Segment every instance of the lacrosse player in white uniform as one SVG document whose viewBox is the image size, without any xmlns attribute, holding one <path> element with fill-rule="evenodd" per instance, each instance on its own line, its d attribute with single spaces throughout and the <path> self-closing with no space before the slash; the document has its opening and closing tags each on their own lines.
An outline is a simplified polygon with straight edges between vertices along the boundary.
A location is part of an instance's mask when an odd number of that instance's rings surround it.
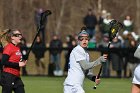
<svg viewBox="0 0 140 93">
<path fill-rule="evenodd" d="M 82 30 L 78 35 L 78 44 L 72 51 L 70 55 L 70 60 L 69 64 L 68 75 L 65 80 L 64 83 L 64 93 L 85 93 L 85 91 L 83 89 L 83 83 L 85 76 L 92 81 L 93 81 L 97 84 L 101 83 L 100 82 L 100 79 L 97 79 L 96 76 L 94 76 L 90 70 L 91 69 L 96 66 L 100 64 L 102 63 L 100 62 L 105 62 L 107 59 L 107 54 L 104 54 L 104 55 L 100 57 L 96 60 L 92 62 L 89 62 L 89 55 L 86 50 L 88 44 L 89 38 L 89 34 L 84 30 Z"/>
<path fill-rule="evenodd" d="M 140 93 L 140 62 L 136 68 L 135 67 L 134 74 L 132 82 L 132 88 L 131 93 Z M 139 59 L 140 59 L 140 45 L 139 45 L 134 54 L 135 57 Z"/>
</svg>

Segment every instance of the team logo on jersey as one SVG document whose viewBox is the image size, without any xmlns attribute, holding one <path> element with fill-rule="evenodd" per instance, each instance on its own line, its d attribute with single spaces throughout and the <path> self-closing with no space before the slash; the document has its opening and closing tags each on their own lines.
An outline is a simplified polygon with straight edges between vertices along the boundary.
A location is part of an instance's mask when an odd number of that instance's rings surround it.
<svg viewBox="0 0 140 93">
<path fill-rule="evenodd" d="M 16 55 L 22 55 L 20 51 L 18 50 L 16 53 Z"/>
<path fill-rule="evenodd" d="M 77 93 L 78 89 L 77 88 L 73 88 L 71 89 L 72 93 Z"/>
</svg>

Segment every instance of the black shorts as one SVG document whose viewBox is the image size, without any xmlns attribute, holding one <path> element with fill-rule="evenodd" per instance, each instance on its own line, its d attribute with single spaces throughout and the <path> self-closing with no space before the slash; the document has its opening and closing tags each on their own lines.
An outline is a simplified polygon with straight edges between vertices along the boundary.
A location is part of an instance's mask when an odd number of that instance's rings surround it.
<svg viewBox="0 0 140 93">
<path fill-rule="evenodd" d="M 2 71 L 1 80 L 1 85 L 3 86 L 7 86 L 11 87 L 16 88 L 19 86 L 23 86 L 24 88 L 24 85 L 20 77 L 18 77 L 9 73 L 3 72 Z"/>
</svg>

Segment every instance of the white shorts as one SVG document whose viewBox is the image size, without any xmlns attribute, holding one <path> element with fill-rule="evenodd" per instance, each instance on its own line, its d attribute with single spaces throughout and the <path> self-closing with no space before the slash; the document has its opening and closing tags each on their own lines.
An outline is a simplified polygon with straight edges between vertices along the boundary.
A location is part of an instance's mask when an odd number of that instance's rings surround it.
<svg viewBox="0 0 140 93">
<path fill-rule="evenodd" d="M 134 73 L 134 77 L 133 78 L 132 83 L 137 84 L 139 84 L 140 86 L 140 63 L 135 69 Z"/>
<path fill-rule="evenodd" d="M 82 87 L 81 85 L 64 85 L 64 93 L 85 93 L 85 92 Z"/>
</svg>

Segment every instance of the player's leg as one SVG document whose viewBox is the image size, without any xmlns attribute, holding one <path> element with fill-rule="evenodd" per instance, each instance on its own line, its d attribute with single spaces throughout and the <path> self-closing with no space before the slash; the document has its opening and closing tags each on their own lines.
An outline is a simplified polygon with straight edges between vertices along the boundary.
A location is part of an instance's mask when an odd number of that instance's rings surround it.
<svg viewBox="0 0 140 93">
<path fill-rule="evenodd" d="M 131 93 L 140 93 L 140 85 L 134 84 L 132 86 Z"/>
<path fill-rule="evenodd" d="M 64 86 L 64 90 L 63 88 L 64 93 L 73 93 L 71 91 L 71 87 L 73 86 L 65 85 Z"/>
<path fill-rule="evenodd" d="M 12 87 L 8 86 L 2 86 L 2 93 L 12 93 Z"/>
<path fill-rule="evenodd" d="M 64 88 L 64 93 L 85 93 L 85 92 L 82 87 L 81 85 L 73 85 L 75 86 L 69 85 L 65 85 Z"/>
<path fill-rule="evenodd" d="M 3 72 L 1 76 L 1 81 L 2 89 L 2 93 L 12 93 L 13 88 L 14 76 L 11 74 L 4 72 Z"/>
<path fill-rule="evenodd" d="M 133 85 L 132 84 L 132 89 L 131 93 L 140 93 L 140 78 L 139 73 L 140 69 L 140 65 L 138 65 L 135 70 L 134 72 L 134 76 L 132 81 Z"/>
<path fill-rule="evenodd" d="M 14 88 L 15 93 L 25 93 L 24 86 L 18 86 L 15 90 Z"/>
<path fill-rule="evenodd" d="M 20 77 L 16 77 L 14 87 L 14 92 L 17 93 L 25 93 L 24 86 L 23 82 Z"/>
<path fill-rule="evenodd" d="M 85 93 L 85 91 L 84 91 L 82 86 L 80 85 L 75 85 L 74 87 L 73 85 L 72 92 L 73 93 Z"/>
</svg>

